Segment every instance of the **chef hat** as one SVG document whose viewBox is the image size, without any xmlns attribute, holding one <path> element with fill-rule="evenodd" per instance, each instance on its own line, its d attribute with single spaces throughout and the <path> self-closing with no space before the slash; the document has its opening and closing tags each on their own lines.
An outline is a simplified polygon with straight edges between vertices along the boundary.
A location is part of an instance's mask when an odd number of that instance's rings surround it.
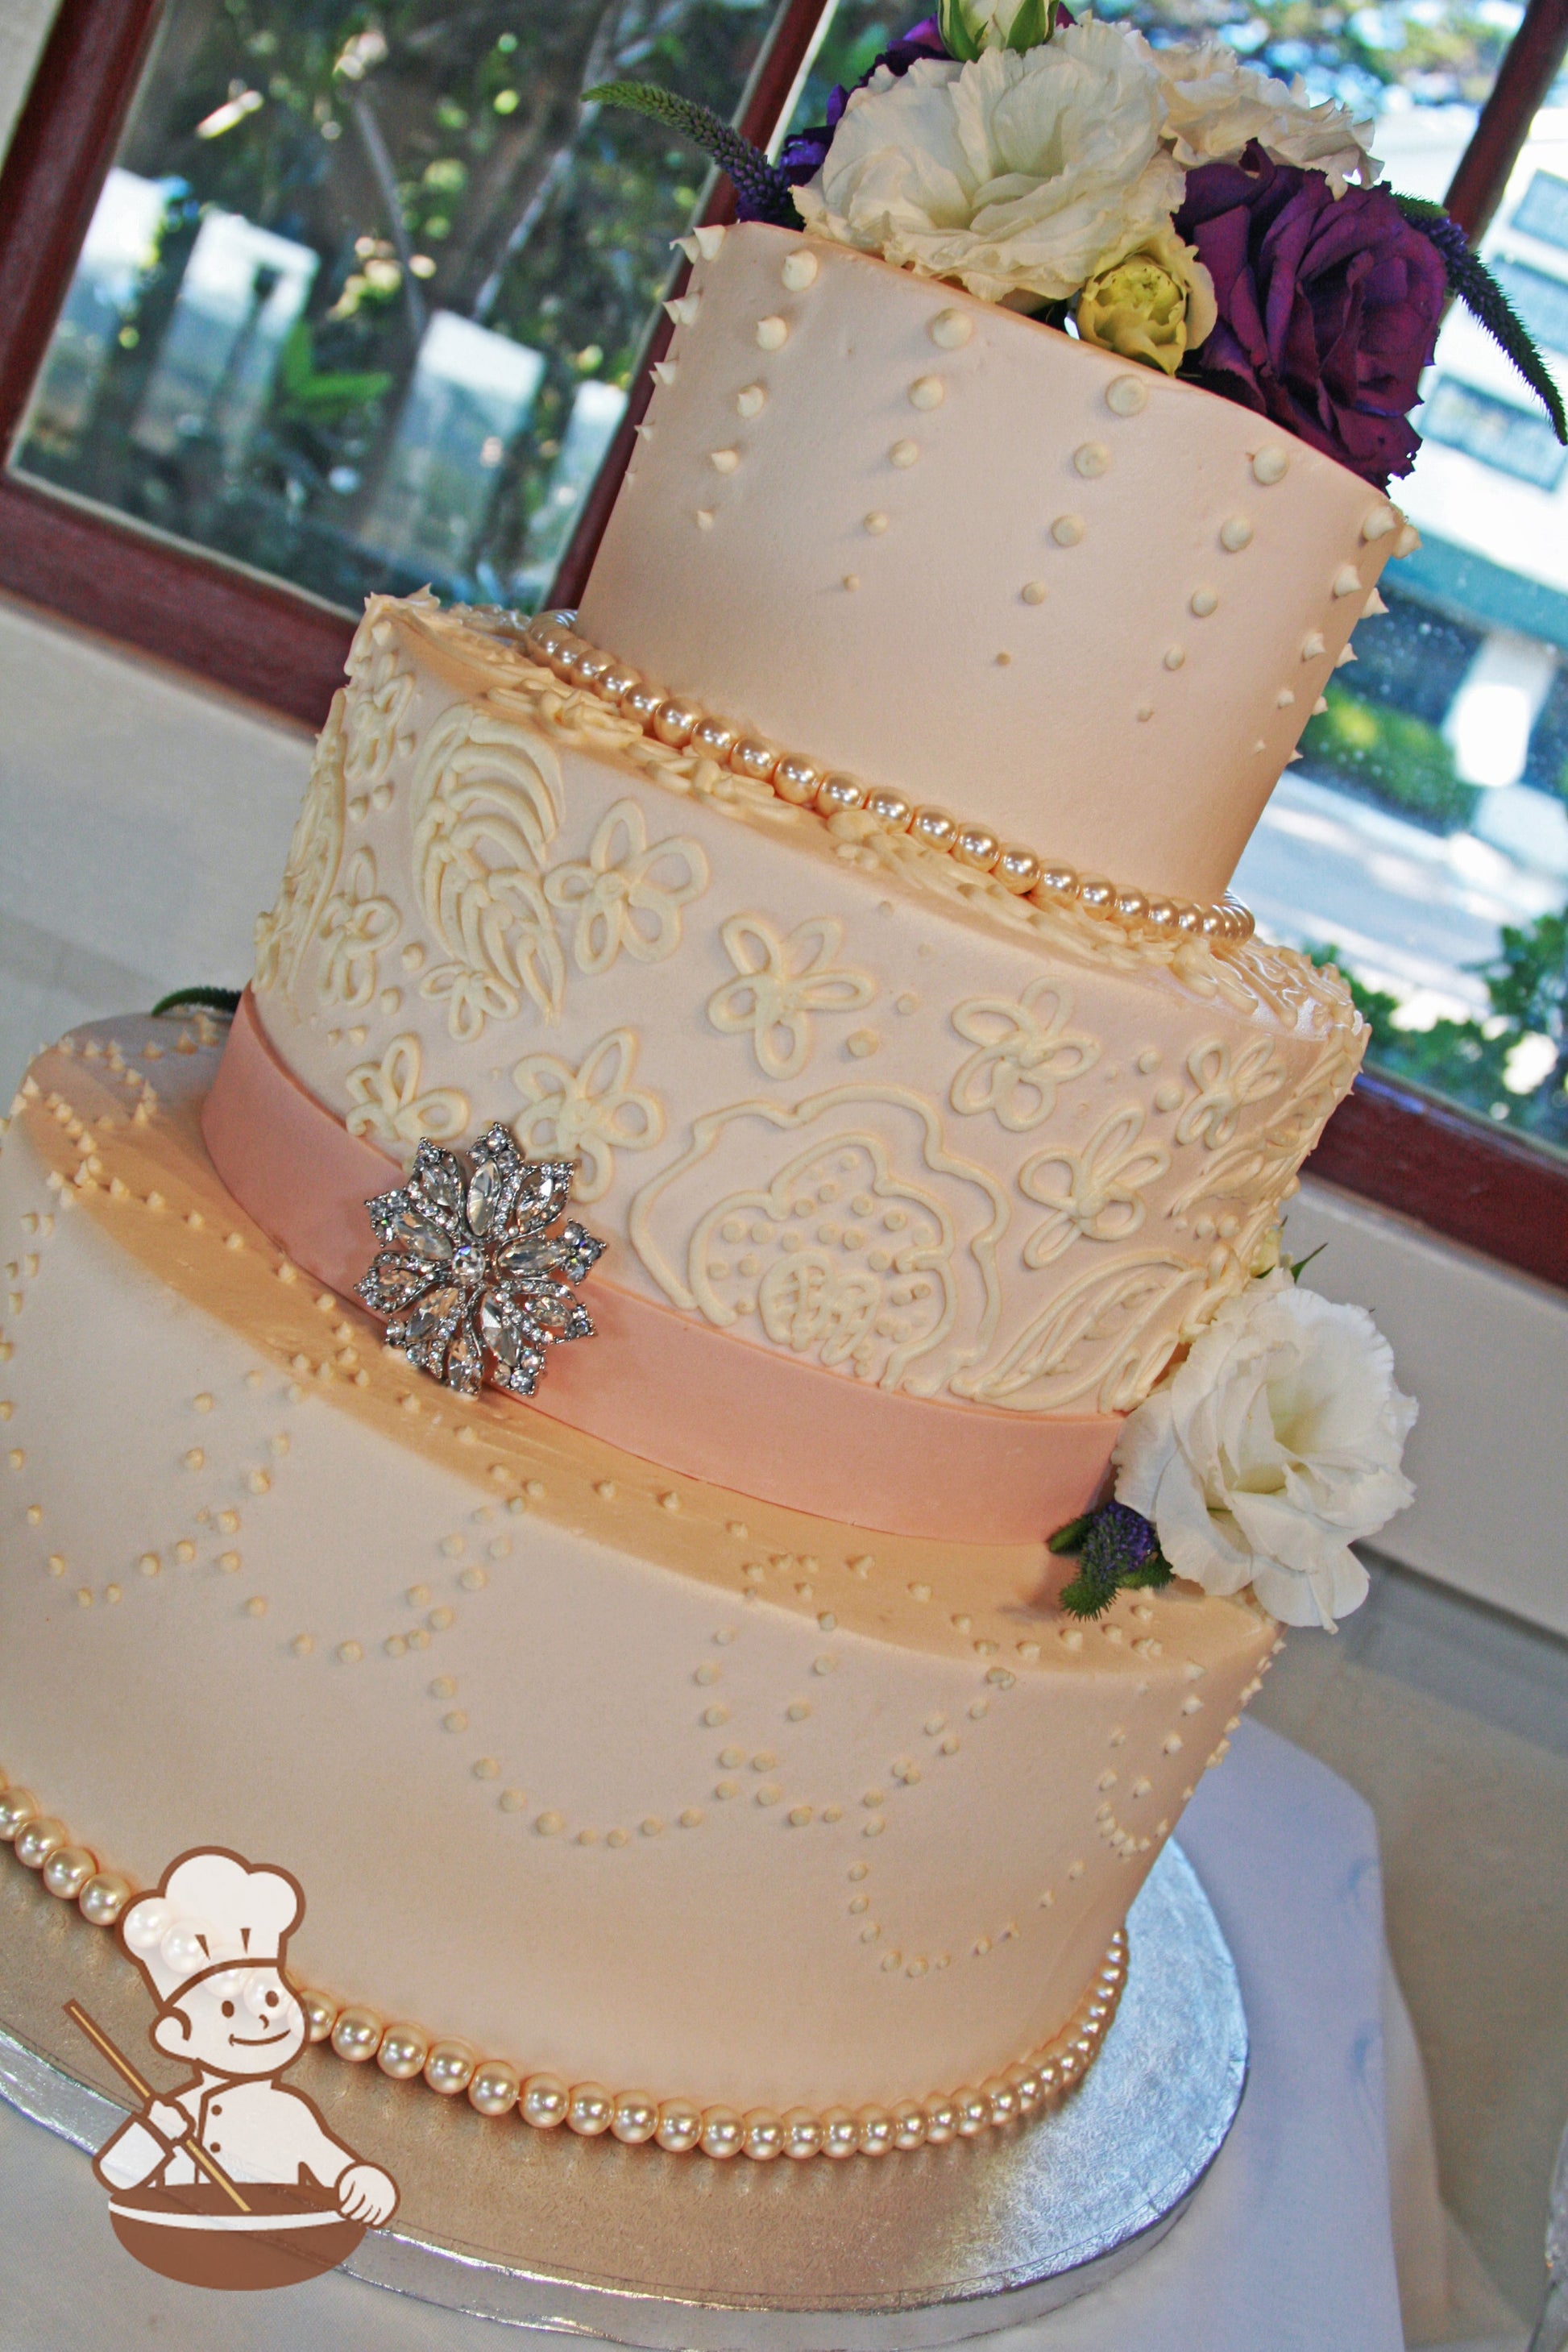
<svg viewBox="0 0 1568 2352">
<path fill-rule="evenodd" d="M 216 1968 L 279 1963 L 286 1938 L 303 1911 L 302 1893 L 291 1875 L 273 1868 L 252 1868 L 236 1854 L 216 1849 L 197 1851 L 181 1857 L 166 1873 L 158 1893 L 140 1899 L 123 1916 L 123 1937 L 127 1950 L 152 1984 L 162 2007 L 167 2005 L 188 1981 Z"/>
</svg>

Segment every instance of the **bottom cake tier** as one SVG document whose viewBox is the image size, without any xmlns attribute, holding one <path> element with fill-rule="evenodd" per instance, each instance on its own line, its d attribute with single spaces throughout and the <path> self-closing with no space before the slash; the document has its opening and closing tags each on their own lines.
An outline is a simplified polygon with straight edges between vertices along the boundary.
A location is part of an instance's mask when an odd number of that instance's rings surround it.
<svg viewBox="0 0 1568 2352">
<path fill-rule="evenodd" d="M 977 2087 L 1052 2044 L 1089 2053 L 1114 2001 L 1127 1907 L 1277 1644 L 1275 1625 L 1250 1599 L 1123 1592 L 1099 1623 L 1075 1624 L 1055 1604 L 1065 1572 L 1040 1546 L 966 1548 L 864 1533 L 659 1471 L 508 1399 L 457 1399 L 387 1351 L 365 1313 L 306 1281 L 232 1202 L 207 1161 L 196 1119 L 222 1042 L 212 1030 L 142 1018 L 77 1034 L 34 1066 L 0 1159 L 0 1227 L 12 1296 L 0 1351 L 0 1760 L 138 1887 L 197 1843 L 289 1868 L 309 1902 L 291 1965 L 358 2016 L 359 2055 L 405 2022 L 402 2072 L 439 2037 L 493 2062 L 497 2095 L 531 2079 L 564 2095 L 821 2117 Z"/>
</svg>

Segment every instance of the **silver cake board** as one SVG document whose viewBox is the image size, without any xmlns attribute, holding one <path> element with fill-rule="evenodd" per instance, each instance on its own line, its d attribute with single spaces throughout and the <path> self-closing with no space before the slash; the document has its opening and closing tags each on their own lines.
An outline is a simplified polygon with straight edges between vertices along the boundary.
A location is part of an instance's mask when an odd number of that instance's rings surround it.
<svg viewBox="0 0 1568 2352">
<path fill-rule="evenodd" d="M 1129 1916 L 1130 1975 L 1116 2019 L 1086 2082 L 1055 2115 L 938 2148 L 871 2158 L 719 2162 L 479 2117 L 467 2105 L 310 2051 L 289 2072 L 344 2140 L 395 2174 L 403 2197 L 392 2227 L 368 2233 L 344 2269 L 360 2279 L 449 2309 L 511 2325 L 660 2352 L 900 2352 L 961 2342 L 1042 2315 L 1102 2284 L 1157 2243 L 1179 2218 L 1226 2137 L 1242 2097 L 1247 2062 L 1247 2026 L 1234 1963 L 1209 1904 L 1184 1853 L 1167 1845 Z M 125 2104 L 93 2085 L 115 2079 L 61 2013 L 73 1994 L 162 2088 L 175 2078 L 146 2043 L 146 1994 L 115 1946 L 7 1857 L 0 1879 L 0 2097 L 84 2150 L 96 2150 L 122 2118 Z"/>
</svg>

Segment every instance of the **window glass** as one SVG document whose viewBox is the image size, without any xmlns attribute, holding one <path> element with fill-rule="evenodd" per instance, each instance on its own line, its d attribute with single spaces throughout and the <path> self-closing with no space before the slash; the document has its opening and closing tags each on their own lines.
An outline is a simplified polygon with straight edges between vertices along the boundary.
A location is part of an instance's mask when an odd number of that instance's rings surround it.
<svg viewBox="0 0 1568 2352">
<path fill-rule="evenodd" d="M 1265 814 L 1236 881 L 1264 932 L 1342 964 L 1373 1024 L 1369 1061 L 1552 1147 L 1568 1147 L 1568 456 L 1510 364 L 1458 310 L 1446 323 L 1415 421 L 1426 442 L 1411 478 L 1390 488 L 1423 534 L 1421 551 L 1384 573 L 1385 614 L 1366 617 L 1355 631 L 1355 665 L 1340 670 Z M 1213 31 L 1248 60 L 1376 119 L 1375 149 L 1396 189 L 1442 198 L 1523 11 L 1509 0 L 1404 0 L 1381 7 L 1310 6 L 1293 0 L 1097 0 L 1096 15 L 1135 23 L 1157 42 Z M 1539 116 L 1483 250 L 1568 392 L 1568 88 Z M 795 125 L 819 120 L 835 82 L 853 83 L 918 12 L 876 0 L 839 0 L 796 108 Z"/>
<path fill-rule="evenodd" d="M 1447 318 L 1414 422 L 1425 439 L 1413 473 L 1391 491 L 1422 534 L 1420 551 L 1384 572 L 1385 612 L 1358 625 L 1354 665 L 1339 671 L 1243 862 L 1237 885 L 1267 929 L 1342 963 L 1374 1025 L 1371 1061 L 1545 1145 L 1568 1150 L 1568 459 L 1533 397 L 1482 330 L 1458 306 Z M 1568 106 L 1539 114 L 1482 249 L 1563 388 L 1568 391 Z M 1384 113 L 1377 143 L 1394 185 L 1438 194 L 1463 149 L 1462 119 L 1447 107 Z"/>
<path fill-rule="evenodd" d="M 1133 23 L 1157 43 L 1215 34 L 1248 61 L 1287 80 L 1302 76 L 1311 101 L 1332 96 L 1365 113 L 1453 107 L 1463 115 L 1460 149 L 1525 10 L 1516 0 L 1394 0 L 1386 6 L 1310 5 L 1305 0 L 1096 0 L 1092 13 L 1100 20 Z M 921 1 L 838 0 L 795 110 L 795 125 L 821 121 L 828 93 L 836 83 L 854 84 L 879 53 L 921 13 Z"/>
<path fill-rule="evenodd" d="M 370 588 L 408 590 L 429 579 L 442 593 L 527 604 L 540 600 L 624 409 L 638 351 L 703 182 L 702 157 L 645 119 L 581 108 L 580 89 L 621 74 L 661 82 L 731 113 L 769 26 L 772 0 L 560 0 L 552 8 L 399 0 L 374 12 L 336 0 L 173 0 L 81 256 L 14 463 L 37 479 L 354 608 Z"/>
</svg>

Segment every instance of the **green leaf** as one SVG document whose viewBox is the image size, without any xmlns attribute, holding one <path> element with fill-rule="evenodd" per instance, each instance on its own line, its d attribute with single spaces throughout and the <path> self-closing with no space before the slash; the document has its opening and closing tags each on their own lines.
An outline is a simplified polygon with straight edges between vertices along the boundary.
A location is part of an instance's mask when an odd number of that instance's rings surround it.
<svg viewBox="0 0 1568 2352">
<path fill-rule="evenodd" d="M 1059 1597 L 1060 1605 L 1070 1616 L 1091 1620 L 1103 1614 L 1111 1605 L 1117 1588 L 1115 1578 L 1108 1581 L 1081 1573 L 1064 1588 Z"/>
<path fill-rule="evenodd" d="M 1081 1516 L 1066 1524 L 1047 1538 L 1047 1548 L 1054 1555 L 1071 1554 L 1079 1550 L 1094 1517 L 1092 1512 Z"/>
<path fill-rule="evenodd" d="M 286 340 L 279 357 L 279 378 L 285 411 L 323 425 L 338 422 L 354 409 L 382 397 L 394 383 L 391 373 L 382 371 L 317 371 L 314 364 L 313 338 L 307 321 L 299 320 Z"/>
<path fill-rule="evenodd" d="M 1288 1268 L 1293 1281 L 1299 1281 L 1301 1274 L 1328 1246 L 1325 1241 L 1301 1259 L 1289 1263 Z"/>
<path fill-rule="evenodd" d="M 162 997 L 152 1008 L 152 1018 L 187 1007 L 193 1007 L 231 1017 L 238 1007 L 241 992 L 231 989 L 197 985 L 176 990 Z"/>
<path fill-rule="evenodd" d="M 961 63 L 973 62 L 980 56 L 982 44 L 972 27 L 963 0 L 939 0 L 938 23 L 943 44 L 952 58 Z"/>
<path fill-rule="evenodd" d="M 1041 45 L 1052 37 L 1057 0 L 1024 0 L 1007 33 L 1005 47 L 1022 52 Z"/>
</svg>

